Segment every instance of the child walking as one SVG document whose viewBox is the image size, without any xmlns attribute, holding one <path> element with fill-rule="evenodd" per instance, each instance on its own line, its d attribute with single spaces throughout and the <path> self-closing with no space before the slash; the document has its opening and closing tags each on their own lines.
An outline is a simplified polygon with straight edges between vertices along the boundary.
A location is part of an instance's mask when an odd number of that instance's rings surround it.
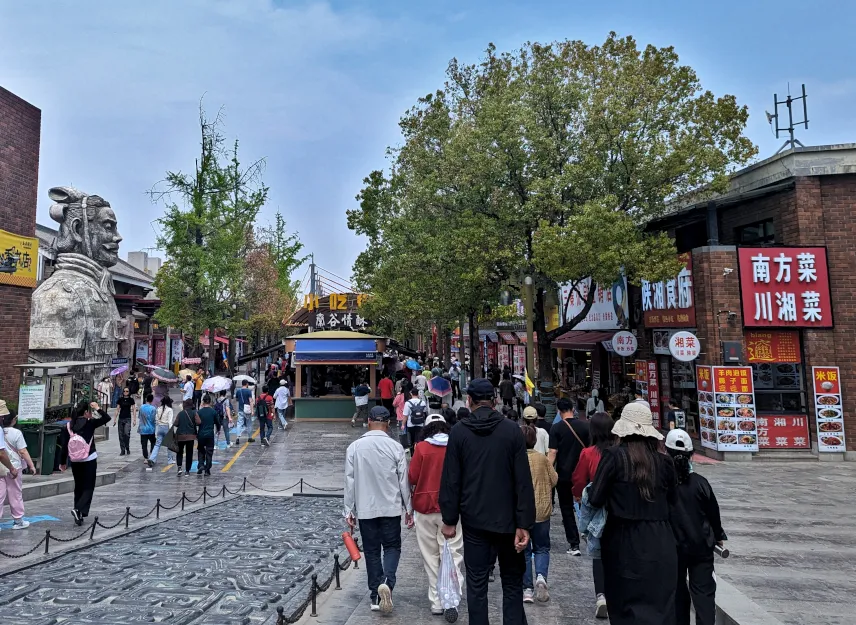
<svg viewBox="0 0 856 625">
<path fill-rule="evenodd" d="M 691 461 L 693 453 L 693 444 L 688 434 L 682 428 L 669 431 L 665 444 L 669 455 L 673 458 L 677 477 L 676 497 L 671 506 L 671 522 L 678 547 L 678 573 L 675 605 L 677 625 L 690 625 L 690 601 L 696 608 L 696 625 L 715 625 L 715 598 L 716 582 L 713 562 L 715 545 L 721 546 L 727 537 L 722 527 L 718 503 L 709 483 L 703 476 L 692 472 Z"/>
</svg>

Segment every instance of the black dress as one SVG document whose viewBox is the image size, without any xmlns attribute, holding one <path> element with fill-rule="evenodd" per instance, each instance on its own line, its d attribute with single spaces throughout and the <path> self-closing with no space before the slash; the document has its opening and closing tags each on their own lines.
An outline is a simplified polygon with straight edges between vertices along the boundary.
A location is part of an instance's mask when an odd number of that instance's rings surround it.
<svg viewBox="0 0 856 625">
<path fill-rule="evenodd" d="M 657 473 L 653 501 L 646 501 L 632 481 L 629 458 L 626 447 L 618 446 L 603 451 L 588 500 L 593 507 L 606 507 L 607 519 L 601 541 L 603 566 L 605 575 L 605 593 L 611 625 L 674 625 L 677 566 L 676 542 L 669 521 L 669 502 L 674 499 L 676 475 L 670 457 L 655 452 Z"/>
</svg>

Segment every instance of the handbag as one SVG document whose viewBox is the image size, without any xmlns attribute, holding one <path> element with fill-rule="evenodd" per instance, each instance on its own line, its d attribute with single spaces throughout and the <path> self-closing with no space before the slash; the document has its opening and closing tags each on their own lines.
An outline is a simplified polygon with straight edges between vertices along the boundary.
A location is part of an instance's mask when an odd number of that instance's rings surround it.
<svg viewBox="0 0 856 625">
<path fill-rule="evenodd" d="M 164 446 L 170 451 L 177 454 L 178 448 L 175 439 L 174 432 L 174 428 L 170 427 L 167 432 L 163 439 L 162 444 Z"/>
</svg>

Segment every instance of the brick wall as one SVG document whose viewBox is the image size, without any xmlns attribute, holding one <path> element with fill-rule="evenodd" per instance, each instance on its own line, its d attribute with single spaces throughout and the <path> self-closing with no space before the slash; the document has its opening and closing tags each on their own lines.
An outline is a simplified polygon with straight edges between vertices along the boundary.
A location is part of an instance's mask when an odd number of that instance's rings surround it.
<svg viewBox="0 0 856 625">
<path fill-rule="evenodd" d="M 0 86 L 0 229 L 31 237 L 35 236 L 35 225 L 37 201 L 41 111 Z M 27 362 L 32 289 L 0 284 L 0 320 L 3 332 L 0 342 L 0 398 L 17 403 L 17 386 L 19 382 L 19 373 L 13 365 Z"/>
</svg>

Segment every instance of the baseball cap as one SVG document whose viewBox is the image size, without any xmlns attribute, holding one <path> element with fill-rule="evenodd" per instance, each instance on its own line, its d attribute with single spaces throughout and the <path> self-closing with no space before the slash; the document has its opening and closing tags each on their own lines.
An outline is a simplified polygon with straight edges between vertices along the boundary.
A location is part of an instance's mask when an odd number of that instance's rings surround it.
<svg viewBox="0 0 856 625">
<path fill-rule="evenodd" d="M 287 383 L 286 382 L 285 379 L 281 379 L 280 381 L 280 385 L 283 386 Z"/>
<path fill-rule="evenodd" d="M 446 422 L 445 418 L 439 414 L 434 414 L 428 416 L 425 421 L 426 426 L 432 423 L 437 422 Z"/>
<path fill-rule="evenodd" d="M 376 406 L 371 409 L 369 416 L 369 420 L 374 421 L 388 421 L 390 418 L 390 414 L 388 409 L 383 406 Z"/>
<path fill-rule="evenodd" d="M 494 388 L 490 381 L 484 378 L 474 378 L 469 384 L 466 391 L 469 396 L 473 397 L 476 401 L 490 399 L 494 396 Z"/>
<path fill-rule="evenodd" d="M 538 413 L 536 409 L 532 406 L 527 406 L 523 412 L 523 420 L 536 420 L 538 417 Z"/>
</svg>

